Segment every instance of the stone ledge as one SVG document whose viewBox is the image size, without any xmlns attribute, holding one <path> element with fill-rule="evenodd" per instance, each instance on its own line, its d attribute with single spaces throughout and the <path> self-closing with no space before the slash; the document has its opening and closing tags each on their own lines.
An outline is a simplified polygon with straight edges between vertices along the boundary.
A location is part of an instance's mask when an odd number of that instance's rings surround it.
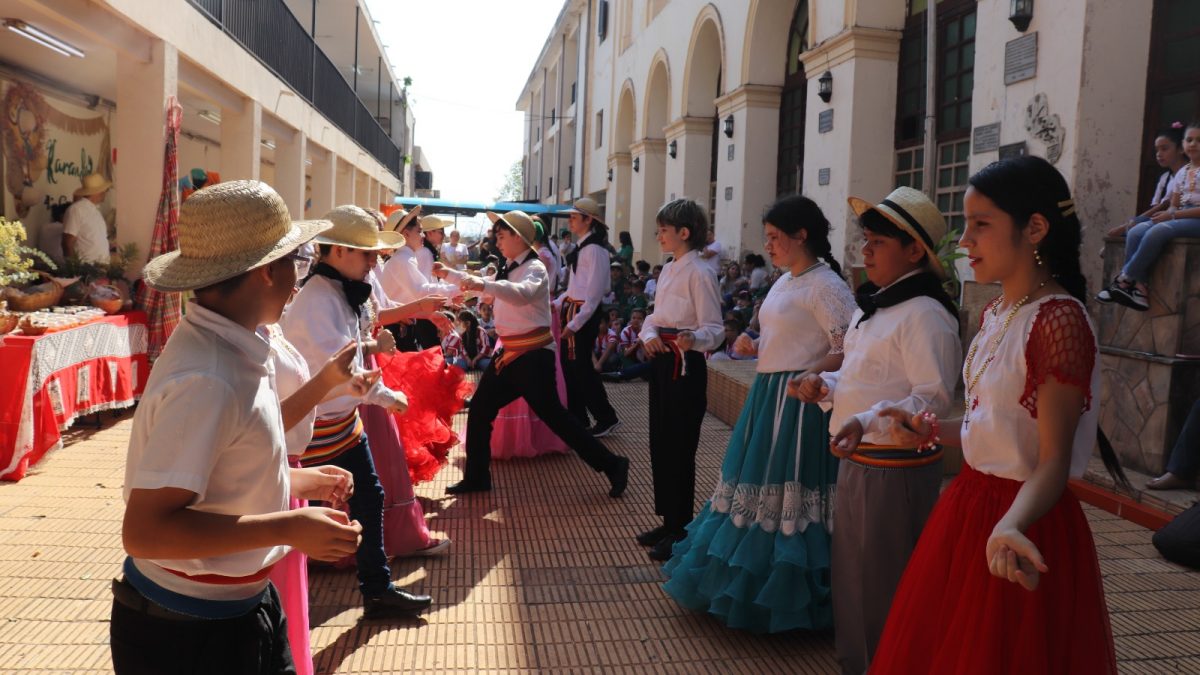
<svg viewBox="0 0 1200 675">
<path fill-rule="evenodd" d="M 1200 500 L 1200 492 L 1193 490 L 1148 490 L 1145 485 L 1153 476 L 1125 467 L 1125 473 L 1133 487 L 1133 492 L 1117 488 L 1098 455 L 1092 458 L 1082 479 L 1072 482 L 1077 495 L 1084 501 L 1151 529 L 1158 529 Z"/>
</svg>

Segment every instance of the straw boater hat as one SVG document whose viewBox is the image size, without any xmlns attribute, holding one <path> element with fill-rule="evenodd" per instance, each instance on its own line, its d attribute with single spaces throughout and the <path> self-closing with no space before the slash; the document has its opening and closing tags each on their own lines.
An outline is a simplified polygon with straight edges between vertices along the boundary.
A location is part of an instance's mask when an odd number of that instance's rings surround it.
<svg viewBox="0 0 1200 675">
<path fill-rule="evenodd" d="M 563 212 L 568 214 L 573 213 L 592 217 L 596 223 L 604 224 L 602 214 L 598 203 L 594 200 L 588 197 L 584 197 L 577 200 L 573 203 L 571 208 L 567 209 Z"/>
<path fill-rule="evenodd" d="M 909 187 L 898 187 L 879 204 L 875 205 L 856 197 L 849 197 L 848 202 L 855 214 L 860 217 L 868 211 L 874 211 L 911 236 L 922 245 L 926 252 L 928 268 L 940 277 L 945 278 L 946 273 L 938 256 L 937 245 L 948 231 L 945 219 L 937 208 L 924 193 Z"/>
<path fill-rule="evenodd" d="M 390 214 L 387 219 L 384 230 L 394 232 L 400 232 L 406 228 L 409 224 L 420 212 L 422 207 L 418 205 L 411 210 L 407 211 L 403 209 L 399 209 Z"/>
<path fill-rule="evenodd" d="M 334 245 L 363 250 L 375 251 L 398 248 L 405 242 L 401 233 L 390 231 L 379 231 L 376 220 L 362 208 L 352 205 L 344 205 L 337 207 L 325 215 L 324 219 L 332 223 L 332 227 L 314 239 L 315 243 Z"/>
<path fill-rule="evenodd" d="M 425 216 L 420 219 L 422 232 L 426 232 L 443 229 L 450 225 L 450 221 L 439 217 L 435 215 L 431 215 Z"/>
<path fill-rule="evenodd" d="M 510 227 L 530 248 L 534 248 L 534 243 L 536 227 L 530 216 L 522 211 L 514 210 L 501 215 L 489 211 L 485 214 L 493 224 L 502 221 Z"/>
<path fill-rule="evenodd" d="M 102 193 L 111 188 L 112 183 L 106 179 L 100 173 L 92 173 L 82 178 L 82 185 L 79 189 L 75 190 L 73 194 L 76 199 Z"/>
<path fill-rule="evenodd" d="M 265 183 L 249 180 L 238 180 L 199 189 L 180 207 L 178 227 L 179 249 L 156 257 L 145 266 L 143 273 L 146 284 L 160 291 L 187 291 L 209 286 L 280 259 L 331 226 L 328 221 L 293 221 L 282 198 Z"/>
</svg>

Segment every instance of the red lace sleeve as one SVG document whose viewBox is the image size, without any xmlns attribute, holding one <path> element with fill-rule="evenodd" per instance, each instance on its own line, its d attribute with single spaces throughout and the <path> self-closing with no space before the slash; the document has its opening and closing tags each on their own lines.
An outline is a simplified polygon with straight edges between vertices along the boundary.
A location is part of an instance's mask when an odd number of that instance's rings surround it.
<svg viewBox="0 0 1200 675">
<path fill-rule="evenodd" d="M 1084 394 L 1084 411 L 1090 408 L 1092 396 L 1090 385 L 1097 352 L 1094 335 L 1084 310 L 1077 301 L 1068 299 L 1053 299 L 1042 304 L 1034 321 L 1026 346 L 1027 377 L 1020 403 L 1028 410 L 1033 418 L 1037 419 L 1037 389 L 1050 375 L 1060 382 L 1080 387 Z"/>
</svg>

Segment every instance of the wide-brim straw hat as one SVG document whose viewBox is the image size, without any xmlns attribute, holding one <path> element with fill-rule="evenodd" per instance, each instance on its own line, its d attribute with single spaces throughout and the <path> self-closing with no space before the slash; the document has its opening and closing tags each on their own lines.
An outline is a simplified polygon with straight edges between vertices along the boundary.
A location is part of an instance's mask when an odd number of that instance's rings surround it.
<svg viewBox="0 0 1200 675">
<path fill-rule="evenodd" d="M 399 248 L 405 242 L 402 233 L 391 231 L 380 231 L 376 220 L 366 210 L 354 205 L 343 205 L 335 208 L 322 217 L 332 223 L 332 227 L 314 239 L 315 243 L 333 245 L 363 250 L 376 251 Z"/>
<path fill-rule="evenodd" d="M 98 173 L 92 173 L 82 178 L 82 186 L 74 191 L 73 195 L 76 199 L 102 193 L 106 191 L 112 187 L 112 182 L 108 180 L 102 175 Z"/>
<path fill-rule="evenodd" d="M 269 186 L 259 181 L 240 180 L 219 184 L 196 191 L 181 205 L 178 225 L 179 249 L 156 257 L 144 267 L 143 276 L 146 284 L 158 290 L 173 292 L 193 290 L 218 283 L 272 262 L 288 254 L 330 227 L 329 221 L 293 221 L 284 200 Z"/>
<path fill-rule="evenodd" d="M 418 205 L 411 210 L 398 209 L 390 214 L 387 219 L 384 229 L 385 231 L 398 232 L 403 231 L 420 212 L 422 207 Z"/>
<path fill-rule="evenodd" d="M 572 207 L 563 212 L 568 214 L 575 213 L 591 217 L 597 223 L 604 224 L 601 210 L 598 204 L 594 199 L 587 197 L 583 197 L 573 202 Z"/>
<path fill-rule="evenodd" d="M 928 268 L 943 279 L 948 275 L 939 258 L 937 246 L 947 232 L 947 224 L 942 214 L 923 192 L 909 187 L 900 187 L 891 192 L 880 204 L 873 204 L 857 197 L 849 197 L 848 202 L 855 214 L 860 217 L 868 211 L 874 211 L 914 238 L 926 250 Z"/>
<path fill-rule="evenodd" d="M 493 224 L 502 221 L 510 227 L 530 248 L 534 248 L 534 243 L 536 231 L 536 227 L 530 216 L 522 211 L 514 210 L 501 215 L 489 211 L 485 214 Z"/>
<path fill-rule="evenodd" d="M 447 227 L 452 223 L 448 220 L 435 215 L 430 215 L 429 216 L 425 216 L 420 219 L 422 232 L 427 232 L 437 230 L 441 230 Z"/>
</svg>

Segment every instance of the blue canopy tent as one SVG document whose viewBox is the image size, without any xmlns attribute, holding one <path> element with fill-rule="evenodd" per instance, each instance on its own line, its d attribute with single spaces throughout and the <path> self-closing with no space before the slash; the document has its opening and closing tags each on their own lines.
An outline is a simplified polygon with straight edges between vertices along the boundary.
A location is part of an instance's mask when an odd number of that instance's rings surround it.
<svg viewBox="0 0 1200 675">
<path fill-rule="evenodd" d="M 472 215 L 488 211 L 502 214 L 509 211 L 520 210 L 530 215 L 537 215 L 553 217 L 564 217 L 570 206 L 565 204 L 546 205 L 534 202 L 501 202 L 459 201 L 431 198 L 396 196 L 393 203 L 409 209 L 420 204 L 424 213 L 442 213 Z"/>
</svg>

